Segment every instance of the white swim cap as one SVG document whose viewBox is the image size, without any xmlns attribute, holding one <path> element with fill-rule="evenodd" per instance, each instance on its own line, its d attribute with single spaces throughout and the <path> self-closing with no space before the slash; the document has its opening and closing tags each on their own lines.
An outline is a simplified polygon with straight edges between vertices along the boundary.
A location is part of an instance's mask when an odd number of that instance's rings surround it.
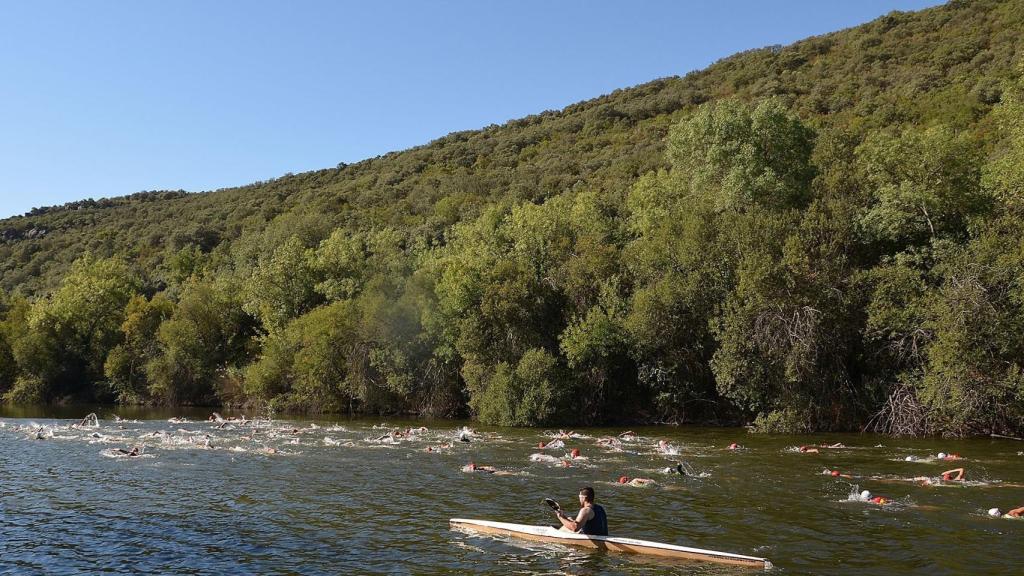
<svg viewBox="0 0 1024 576">
<path fill-rule="evenodd" d="M 871 499 L 872 495 L 869 490 L 864 490 L 860 495 L 861 499 L 866 501 Z"/>
<path fill-rule="evenodd" d="M 945 453 L 941 452 L 936 456 L 940 459 L 942 459 L 946 457 L 947 456 Z"/>
<path fill-rule="evenodd" d="M 988 515 L 995 517 L 999 517 L 1003 515 L 1002 514 L 1001 511 L 997 508 L 993 508 L 988 510 Z"/>
<path fill-rule="evenodd" d="M 905 461 L 912 461 L 916 458 L 914 456 L 910 455 L 909 455 L 905 457 Z"/>
</svg>

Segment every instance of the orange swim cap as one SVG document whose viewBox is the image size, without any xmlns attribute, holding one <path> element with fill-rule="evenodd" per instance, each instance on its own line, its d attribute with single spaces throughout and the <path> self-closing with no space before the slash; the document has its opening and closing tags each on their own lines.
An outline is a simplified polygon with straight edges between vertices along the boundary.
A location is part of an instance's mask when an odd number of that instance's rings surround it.
<svg viewBox="0 0 1024 576">
<path fill-rule="evenodd" d="M 579 448 L 573 448 L 571 451 L 571 456 L 574 458 L 580 456 L 580 452 Z"/>
<path fill-rule="evenodd" d="M 624 476 L 622 476 L 618 479 L 618 483 L 623 484 L 627 483 L 629 481 L 628 477 Z"/>
</svg>

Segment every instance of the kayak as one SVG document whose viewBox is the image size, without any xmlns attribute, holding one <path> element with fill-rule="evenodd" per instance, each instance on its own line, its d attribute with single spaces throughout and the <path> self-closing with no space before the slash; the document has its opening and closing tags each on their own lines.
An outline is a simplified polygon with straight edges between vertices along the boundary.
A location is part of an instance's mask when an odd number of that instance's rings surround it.
<svg viewBox="0 0 1024 576">
<path fill-rule="evenodd" d="M 762 558 L 628 538 L 580 534 L 562 530 L 549 526 L 528 525 L 482 520 L 454 518 L 449 521 L 452 529 L 482 533 L 504 535 L 527 540 L 546 542 L 621 552 L 641 554 L 696 561 L 702 561 L 761 569 L 769 569 L 773 566 L 769 560 Z"/>
</svg>

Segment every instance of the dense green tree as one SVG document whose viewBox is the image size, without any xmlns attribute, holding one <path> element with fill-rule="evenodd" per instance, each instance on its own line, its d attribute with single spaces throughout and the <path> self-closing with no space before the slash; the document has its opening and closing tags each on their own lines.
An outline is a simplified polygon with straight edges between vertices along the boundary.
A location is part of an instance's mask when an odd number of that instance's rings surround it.
<svg viewBox="0 0 1024 576">
<path fill-rule="evenodd" d="M 124 319 L 125 306 L 140 287 L 140 282 L 122 259 L 98 259 L 87 256 L 76 261 L 59 289 L 50 298 L 34 303 L 28 318 L 29 331 L 14 348 L 15 358 L 22 371 L 44 394 L 55 397 L 76 395 L 84 399 L 93 399 L 100 391 L 93 387 L 103 380 L 103 363 L 108 353 L 122 338 L 120 327 Z"/>
<path fill-rule="evenodd" d="M 157 333 L 162 323 L 170 318 L 174 309 L 174 303 L 160 292 L 149 299 L 141 295 L 132 296 L 125 309 L 125 318 L 121 328 L 123 335 L 123 342 L 114 347 L 107 356 L 103 370 L 120 403 L 142 403 L 148 399 L 148 382 L 146 378 L 146 364 L 156 357 L 160 350 L 157 339 Z"/>
<path fill-rule="evenodd" d="M 970 216 L 986 212 L 989 203 L 980 186 L 980 172 L 981 160 L 978 148 L 965 136 L 941 125 L 926 130 L 908 129 L 896 137 L 887 133 L 872 134 L 856 151 L 866 184 L 872 192 L 874 202 L 862 219 L 862 224 L 871 237 L 894 243 L 897 247 L 926 244 L 930 239 L 952 236 L 964 237 Z"/>
<path fill-rule="evenodd" d="M 237 284 L 228 277 L 215 281 L 195 280 L 187 285 L 171 317 L 160 325 L 157 335 L 160 352 L 146 364 L 146 378 L 149 383 L 149 393 L 156 400 L 167 403 L 207 404 L 223 400 L 232 400 L 233 390 L 224 386 L 231 383 L 230 370 L 242 366 L 250 356 L 256 324 L 251 316 L 244 312 Z"/>
<path fill-rule="evenodd" d="M 281 329 L 288 320 L 299 316 L 316 305 L 317 299 L 315 288 L 319 279 L 313 264 L 313 251 L 306 248 L 298 236 L 292 236 L 275 250 L 269 258 L 262 258 L 243 288 L 243 309 L 251 315 L 259 319 L 266 330 L 271 332 Z"/>
<path fill-rule="evenodd" d="M 705 198 L 718 210 L 742 210 L 754 205 L 769 208 L 797 207 L 805 204 L 809 196 L 809 186 L 815 172 L 809 160 L 814 145 L 813 131 L 788 110 L 782 102 L 776 99 L 766 100 L 755 106 L 732 98 L 702 107 L 694 116 L 673 126 L 668 138 L 667 154 L 674 170 L 689 182 L 689 189 L 692 194 Z"/>
</svg>

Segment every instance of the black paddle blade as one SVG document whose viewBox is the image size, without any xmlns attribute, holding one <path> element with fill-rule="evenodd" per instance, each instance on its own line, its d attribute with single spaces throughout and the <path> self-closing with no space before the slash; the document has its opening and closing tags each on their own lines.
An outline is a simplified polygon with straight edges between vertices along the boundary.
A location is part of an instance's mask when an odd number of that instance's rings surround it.
<svg viewBox="0 0 1024 576">
<path fill-rule="evenodd" d="M 551 508 L 556 511 L 562 510 L 557 502 L 550 498 L 543 498 L 543 502 Z"/>
</svg>

